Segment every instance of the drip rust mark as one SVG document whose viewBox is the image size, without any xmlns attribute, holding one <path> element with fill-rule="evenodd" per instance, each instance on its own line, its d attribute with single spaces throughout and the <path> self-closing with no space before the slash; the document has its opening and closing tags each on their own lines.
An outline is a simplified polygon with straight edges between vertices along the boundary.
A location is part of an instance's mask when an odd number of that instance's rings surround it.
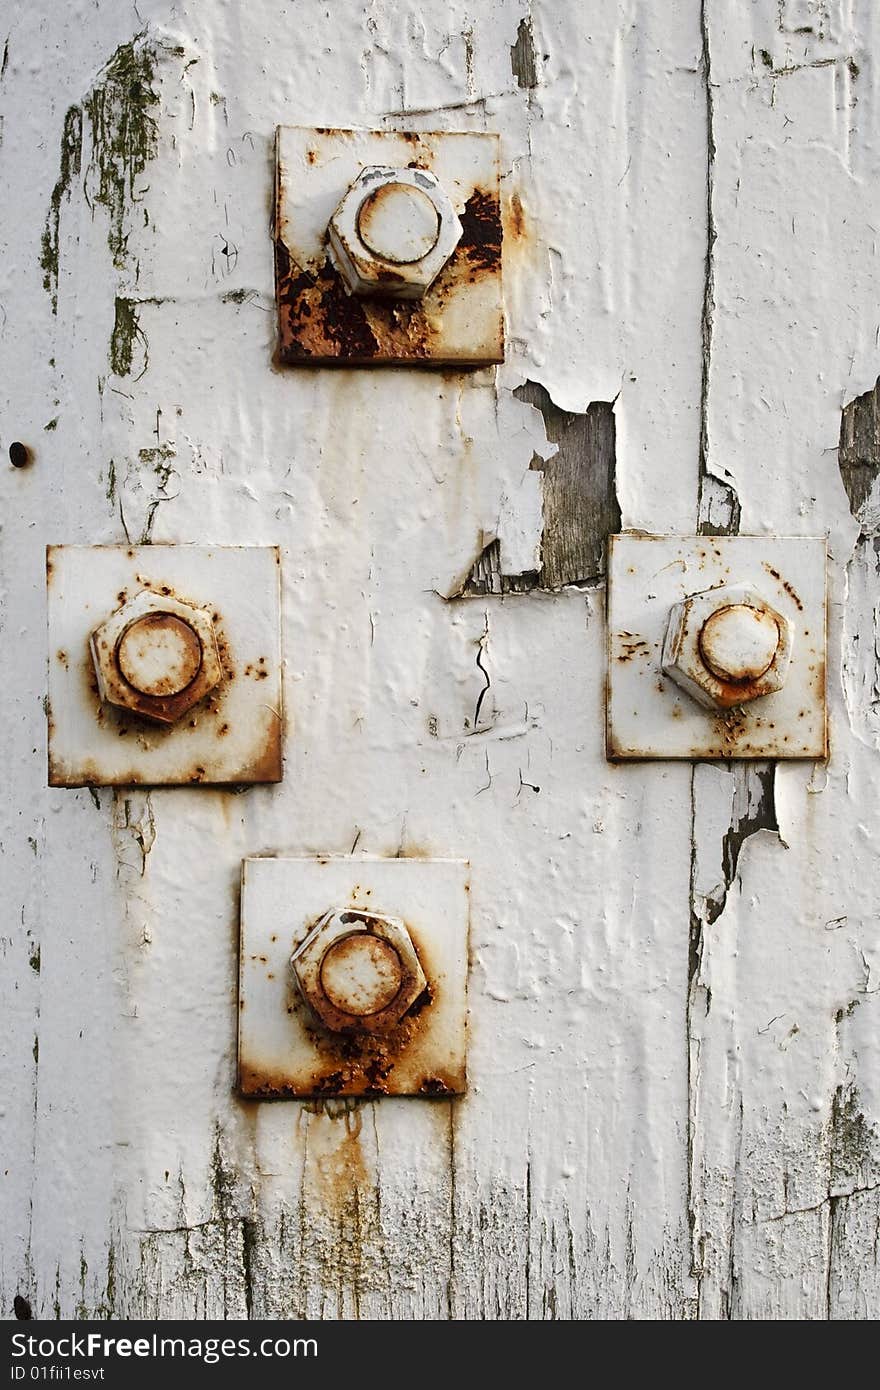
<svg viewBox="0 0 880 1390">
<path fill-rule="evenodd" d="M 503 233 L 499 200 L 494 194 L 476 189 L 468 200 L 460 219 L 462 227 L 462 236 L 453 259 L 466 257 L 469 267 L 468 279 L 475 280 L 480 273 L 496 271 L 500 264 Z"/>
</svg>

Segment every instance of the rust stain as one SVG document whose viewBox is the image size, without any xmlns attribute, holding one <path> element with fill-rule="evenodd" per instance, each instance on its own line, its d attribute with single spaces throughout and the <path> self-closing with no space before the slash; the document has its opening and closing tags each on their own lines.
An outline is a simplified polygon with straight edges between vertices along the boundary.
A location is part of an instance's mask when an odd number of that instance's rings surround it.
<svg viewBox="0 0 880 1390">
<path fill-rule="evenodd" d="M 374 1151 L 368 1157 L 363 1132 L 364 1110 L 359 1102 L 316 1099 L 304 1106 L 301 1123 L 304 1133 L 306 1159 L 302 1175 L 301 1196 L 306 1209 L 311 1213 L 310 1238 L 315 1251 L 320 1250 L 326 1270 L 332 1267 L 339 1282 L 353 1276 L 355 1289 L 374 1252 L 380 1248 L 378 1181 Z"/>
<path fill-rule="evenodd" d="M 747 681 L 735 682 L 722 680 L 716 676 L 713 677 L 712 697 L 716 702 L 728 715 L 736 713 L 741 706 L 768 694 L 768 676 L 765 674 L 757 678 Z"/>
<path fill-rule="evenodd" d="M 472 274 L 496 271 L 500 265 L 503 234 L 499 200 L 493 193 L 477 189 L 471 195 L 460 217 L 463 233 L 453 260 L 463 255 L 469 263 Z"/>
<path fill-rule="evenodd" d="M 147 735 L 151 740 L 166 738 L 172 731 L 176 737 L 183 731 L 216 727 L 215 736 L 228 738 L 231 726 L 223 717 L 222 685 L 198 703 L 193 718 L 166 728 L 130 711 L 101 703 L 93 662 L 86 651 L 78 666 L 84 699 L 92 710 L 97 725 L 115 731 L 119 738 L 132 737 L 136 743 Z M 260 750 L 252 760 L 231 772 L 214 785 L 224 786 L 248 783 L 278 783 L 283 777 L 282 739 L 282 721 L 280 717 L 272 720 Z M 49 741 L 48 764 L 48 785 L 62 788 L 107 785 L 107 775 L 95 763 L 78 758 L 73 768 L 52 753 L 55 722 L 49 710 L 48 719 Z M 172 777 L 165 776 L 158 782 L 130 767 L 115 771 L 112 784 L 117 786 L 202 784 L 211 786 L 206 769 L 201 763 L 192 765 L 183 756 Z M 221 629 L 216 634 L 225 681 L 234 679 L 235 672 L 227 641 Z"/>
<path fill-rule="evenodd" d="M 635 638 L 630 634 L 621 634 L 620 635 L 620 649 L 616 657 L 617 662 L 624 663 L 639 657 L 649 659 L 651 652 L 651 647 L 645 640 Z"/>
<path fill-rule="evenodd" d="M 234 777 L 230 777 L 229 781 L 245 781 L 257 783 L 276 783 L 281 781 L 283 776 L 283 763 L 281 741 L 281 719 L 273 722 L 265 739 L 261 753 Z"/>
<path fill-rule="evenodd" d="M 266 1099 L 280 1098 L 351 1097 L 376 1098 L 386 1095 L 416 1094 L 425 1097 L 448 1097 L 465 1091 L 465 1075 L 454 1068 L 438 1069 L 436 1055 L 419 1070 L 419 1052 L 423 1033 L 437 997 L 435 984 L 426 987 L 395 1026 L 382 1033 L 336 1032 L 324 1027 L 292 984 L 287 1012 L 295 1016 L 314 1050 L 315 1060 L 306 1078 L 298 1071 L 295 1079 L 282 1070 L 242 1061 L 239 1067 L 239 1088 L 243 1096 Z M 396 1068 L 406 1058 L 406 1090 L 401 1089 L 396 1076 Z"/>
<path fill-rule="evenodd" d="M 804 611 L 804 605 L 799 596 L 790 582 L 783 578 L 780 572 L 768 563 L 764 561 L 764 567 L 768 574 L 779 583 L 795 604 L 799 611 Z"/>
<path fill-rule="evenodd" d="M 438 1076 L 432 1076 L 424 1080 L 419 1087 L 420 1093 L 425 1096 L 433 1098 L 448 1098 L 456 1094 L 456 1087 L 447 1080 Z"/>
<path fill-rule="evenodd" d="M 350 361 L 369 361 L 379 352 L 379 342 L 370 326 L 364 306 L 360 300 L 347 294 L 339 277 L 327 259 L 316 270 L 306 270 L 292 264 L 286 247 L 279 237 L 276 241 L 276 289 L 279 317 L 280 343 L 279 354 L 283 362 L 319 361 L 340 358 Z"/>
<path fill-rule="evenodd" d="M 506 217 L 504 221 L 504 233 L 512 239 L 517 240 L 524 240 L 527 235 L 526 215 L 521 198 L 518 192 L 514 191 L 509 200 Z"/>
</svg>

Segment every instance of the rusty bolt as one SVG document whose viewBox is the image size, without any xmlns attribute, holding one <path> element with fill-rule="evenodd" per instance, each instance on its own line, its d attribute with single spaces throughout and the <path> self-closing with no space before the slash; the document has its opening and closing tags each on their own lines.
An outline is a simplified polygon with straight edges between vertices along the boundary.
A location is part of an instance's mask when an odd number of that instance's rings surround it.
<svg viewBox="0 0 880 1390">
<path fill-rule="evenodd" d="M 298 990 L 320 1022 L 334 1032 L 384 1033 L 395 1027 L 425 989 L 427 982 L 406 924 L 400 918 L 350 909 L 334 909 L 324 914 L 290 958 Z"/>
<path fill-rule="evenodd" d="M 423 167 L 394 169 L 380 165 L 364 167 L 337 207 L 328 226 L 329 253 L 349 293 L 360 296 L 383 296 L 399 299 L 418 299 L 424 295 L 448 261 L 462 235 L 462 227 L 450 200 L 433 173 Z"/>
<path fill-rule="evenodd" d="M 722 711 L 779 691 L 785 682 L 791 656 L 794 633 L 792 623 L 749 585 L 725 585 L 690 595 L 671 609 L 662 655 L 662 670 L 704 707 Z"/>
<path fill-rule="evenodd" d="M 222 670 L 211 616 L 205 609 L 144 589 L 109 616 L 91 635 L 91 649 L 101 700 L 163 724 L 172 724 L 220 683 Z"/>
</svg>

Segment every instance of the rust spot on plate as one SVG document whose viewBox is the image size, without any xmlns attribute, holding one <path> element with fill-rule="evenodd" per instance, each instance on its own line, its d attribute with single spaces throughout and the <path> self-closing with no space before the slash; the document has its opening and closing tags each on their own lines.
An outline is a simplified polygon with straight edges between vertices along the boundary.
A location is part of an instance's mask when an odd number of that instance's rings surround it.
<svg viewBox="0 0 880 1390">
<path fill-rule="evenodd" d="M 498 197 L 489 192 L 477 189 L 470 197 L 460 217 L 463 233 L 457 249 L 457 256 L 464 255 L 474 271 L 485 272 L 496 270 L 500 264 L 503 231 Z"/>
<path fill-rule="evenodd" d="M 281 742 L 281 720 L 279 719 L 273 723 L 265 740 L 261 753 L 230 781 L 265 783 L 276 783 L 282 781 L 283 771 L 283 764 Z"/>
<path fill-rule="evenodd" d="M 448 1098 L 456 1094 L 456 1087 L 440 1076 L 433 1076 L 425 1079 L 420 1086 L 420 1093 L 426 1096 L 436 1098 Z"/>
<path fill-rule="evenodd" d="M 616 657 L 617 661 L 624 663 L 639 657 L 646 658 L 650 656 L 651 649 L 649 644 L 643 640 L 635 638 L 628 634 L 621 634 L 620 643 L 620 649 Z"/>
<path fill-rule="evenodd" d="M 791 583 L 784 578 L 778 570 L 766 562 L 764 562 L 764 567 L 768 574 L 780 583 L 782 587 L 795 604 L 799 611 L 804 611 L 804 605 Z"/>
<path fill-rule="evenodd" d="M 377 1097 L 388 1094 L 416 1094 L 424 1096 L 448 1096 L 463 1093 L 465 1077 L 452 1071 L 439 1073 L 435 1058 L 430 1070 L 403 1091 L 395 1087 L 395 1068 L 406 1055 L 408 1073 L 417 1065 L 421 1036 L 436 996 L 434 988 L 429 984 L 394 1028 L 383 1034 L 337 1033 L 323 1026 L 293 986 L 287 1011 L 294 1015 L 314 1048 L 315 1060 L 306 1079 L 298 1072 L 296 1081 L 279 1071 L 254 1065 L 253 1061 L 240 1064 L 239 1083 L 242 1095 L 262 1098 L 340 1096 Z"/>
</svg>

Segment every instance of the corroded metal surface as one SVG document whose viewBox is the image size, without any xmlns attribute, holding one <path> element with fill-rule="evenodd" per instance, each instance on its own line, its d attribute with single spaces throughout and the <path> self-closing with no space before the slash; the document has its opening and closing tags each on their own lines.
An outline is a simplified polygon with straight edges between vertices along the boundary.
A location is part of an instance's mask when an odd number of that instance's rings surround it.
<svg viewBox="0 0 880 1390">
<path fill-rule="evenodd" d="M 826 544 L 824 539 L 763 537 L 668 537 L 628 534 L 611 537 L 608 604 L 607 753 L 612 758 L 823 758 L 826 754 L 825 658 L 826 628 Z M 762 612 L 777 634 L 769 662 L 765 661 L 764 634 L 743 636 L 739 620 L 730 634 L 730 613 L 743 607 Z M 700 647 L 707 621 L 724 614 L 721 631 L 709 632 L 710 655 L 718 662 L 740 662 L 737 679 L 726 679 L 708 668 Z M 764 668 L 750 674 L 752 661 Z M 731 638 L 739 649 L 732 655 Z"/>
<path fill-rule="evenodd" d="M 502 227 L 497 136 L 482 133 L 374 132 L 280 127 L 277 140 L 276 277 L 279 325 L 279 355 L 281 362 L 301 364 L 371 364 L 480 365 L 504 360 L 501 286 Z M 364 169 L 373 166 L 403 171 L 427 170 L 449 197 L 458 226 L 448 221 L 448 239 L 441 221 L 442 268 L 419 299 L 405 299 L 353 294 L 334 265 L 326 235 L 333 213 L 346 208 L 349 241 L 355 226 L 357 208 L 349 207 L 348 190 Z M 382 271 L 396 294 L 409 277 L 389 260 Z M 353 264 L 350 246 L 345 256 L 353 278 L 363 285 L 371 278 Z M 339 256 L 342 243 L 336 237 L 334 254 Z"/>
<path fill-rule="evenodd" d="M 338 858 L 286 859 L 256 858 L 243 862 L 239 999 L 239 1083 L 242 1095 L 269 1098 L 321 1096 L 389 1095 L 448 1096 L 464 1091 L 468 909 L 468 865 L 452 860 L 381 860 Z M 349 905 L 327 911 L 327 898 Z"/>
<path fill-rule="evenodd" d="M 280 658 L 279 553 L 275 548 L 206 548 L 158 545 L 145 547 L 49 547 L 47 554 L 49 633 L 49 783 L 55 786 L 275 782 L 281 778 L 282 707 Z"/>
<path fill-rule="evenodd" d="M 299 991 L 319 1022 L 334 1032 L 365 1032 L 377 1034 L 393 1031 L 424 992 L 428 984 L 406 923 L 400 918 L 348 909 L 326 913 L 294 952 L 290 962 Z"/>
</svg>

